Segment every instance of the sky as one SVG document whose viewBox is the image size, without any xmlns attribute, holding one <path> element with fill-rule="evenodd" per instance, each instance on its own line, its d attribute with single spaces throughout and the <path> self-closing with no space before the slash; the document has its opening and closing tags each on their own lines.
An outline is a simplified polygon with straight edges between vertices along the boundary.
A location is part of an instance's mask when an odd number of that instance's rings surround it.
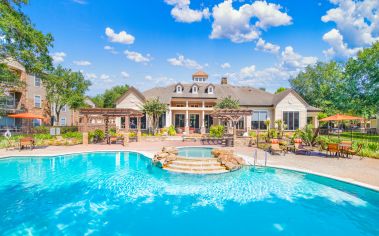
<svg viewBox="0 0 379 236">
<path fill-rule="evenodd" d="M 59 64 L 77 71 L 82 71 L 86 78 L 92 82 L 88 95 L 96 95 L 113 86 L 127 84 L 143 91 L 156 86 L 165 86 L 176 82 L 191 83 L 191 75 L 199 69 L 209 73 L 209 83 L 220 83 L 221 77 L 228 76 L 228 82 L 235 85 L 262 88 L 272 92 L 281 87 L 289 87 L 289 79 L 295 76 L 307 66 L 319 61 L 342 60 L 355 56 L 357 52 L 379 40 L 379 0 L 354 1 L 350 0 L 269 0 L 265 1 L 231 0 L 153 0 L 146 1 L 126 0 L 30 0 L 29 4 L 23 7 L 23 11 L 27 14 L 38 29 L 45 33 L 51 33 L 54 38 L 54 47 L 50 49 L 55 65 Z"/>
</svg>

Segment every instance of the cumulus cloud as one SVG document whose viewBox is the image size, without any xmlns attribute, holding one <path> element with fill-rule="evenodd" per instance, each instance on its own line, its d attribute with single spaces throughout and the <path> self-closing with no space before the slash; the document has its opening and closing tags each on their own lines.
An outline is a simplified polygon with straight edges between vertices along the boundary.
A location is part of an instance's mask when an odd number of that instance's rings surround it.
<svg viewBox="0 0 379 236">
<path fill-rule="evenodd" d="M 94 73 L 85 73 L 84 75 L 86 79 L 96 79 L 97 77 L 98 76 Z"/>
<path fill-rule="evenodd" d="M 130 77 L 129 73 L 128 73 L 124 71 L 122 71 L 121 74 L 122 77 L 125 78 L 129 78 Z"/>
<path fill-rule="evenodd" d="M 175 83 L 177 82 L 173 79 L 169 77 L 165 76 L 160 76 L 154 77 L 150 75 L 146 75 L 144 79 L 150 83 L 157 84 L 162 85 L 160 86 L 164 86 Z"/>
<path fill-rule="evenodd" d="M 146 54 L 146 56 L 145 56 L 138 52 L 126 50 L 125 49 L 124 53 L 127 57 L 128 59 L 138 63 L 146 63 L 150 61 L 151 59 L 151 58 L 150 54 Z"/>
<path fill-rule="evenodd" d="M 309 57 L 303 56 L 296 52 L 294 50 L 291 46 L 287 46 L 279 55 L 278 62 L 274 66 L 265 68 L 258 70 L 255 65 L 252 65 L 241 68 L 238 72 L 225 74 L 229 77 L 237 83 L 237 84 L 253 86 L 254 87 L 265 87 L 269 88 L 274 85 L 281 86 L 286 86 L 290 78 L 295 76 L 307 66 L 313 64 L 317 62 L 317 57 Z"/>
<path fill-rule="evenodd" d="M 375 0 L 365 0 L 361 1 L 345 0 L 330 0 L 331 3 L 338 6 L 327 11 L 325 15 L 320 19 L 324 22 L 335 22 L 335 28 L 324 34 L 323 39 L 332 47 L 324 52 L 327 56 L 331 56 L 339 58 L 345 58 L 354 54 L 362 47 L 366 47 L 379 40 L 379 1 Z"/>
<path fill-rule="evenodd" d="M 231 67 L 230 63 L 226 62 L 222 64 L 221 63 L 221 68 L 224 69 L 231 68 Z"/>
<path fill-rule="evenodd" d="M 111 42 L 125 44 L 133 44 L 135 40 L 135 38 L 134 36 L 129 34 L 125 31 L 122 31 L 118 33 L 115 33 L 113 29 L 109 27 L 108 26 L 105 30 L 105 33 L 109 40 Z"/>
<path fill-rule="evenodd" d="M 166 60 L 170 63 L 170 64 L 174 66 L 178 66 L 185 67 L 191 69 L 202 69 L 203 67 L 196 61 L 192 59 L 186 58 L 182 55 L 179 54 L 176 58 L 170 58 Z"/>
<path fill-rule="evenodd" d="M 74 64 L 80 66 L 87 66 L 91 65 L 91 62 L 84 60 L 81 60 L 77 61 L 73 61 Z"/>
<path fill-rule="evenodd" d="M 256 44 L 255 50 L 260 51 L 262 51 L 276 54 L 277 53 L 279 52 L 280 48 L 280 46 L 267 42 L 261 38 L 259 38 Z"/>
<path fill-rule="evenodd" d="M 52 60 L 53 58 L 53 63 L 56 64 L 62 63 L 63 62 L 65 57 L 66 57 L 66 53 L 62 52 L 56 52 L 52 54 L 51 53 Z"/>
<path fill-rule="evenodd" d="M 110 78 L 110 75 L 106 74 L 101 74 L 99 78 L 104 82 L 109 83 L 114 81 Z"/>
<path fill-rule="evenodd" d="M 108 51 L 113 54 L 118 54 L 118 53 L 115 49 L 114 47 L 107 45 L 105 47 L 104 45 L 104 50 Z"/>
<path fill-rule="evenodd" d="M 212 26 L 212 31 L 210 37 L 211 39 L 224 38 L 230 39 L 233 42 L 239 43 L 244 42 L 252 41 L 258 38 L 262 30 L 266 30 L 271 27 L 274 27 L 292 24 L 292 18 L 287 13 L 280 11 L 282 10 L 280 5 L 275 4 L 264 1 L 256 1 L 251 4 L 244 4 L 238 9 L 233 8 L 233 0 L 225 0 L 225 1 L 213 7 L 213 11 L 212 15 L 214 20 Z"/>
<path fill-rule="evenodd" d="M 323 35 L 323 40 L 327 42 L 327 43 L 332 47 L 328 49 L 323 51 L 325 55 L 329 58 L 345 59 L 355 55 L 356 53 L 362 49 L 361 47 L 353 48 L 349 48 L 347 44 L 347 43 L 344 42 L 343 37 L 337 29 L 333 29 L 327 33 Z"/>
<path fill-rule="evenodd" d="M 202 20 L 204 18 L 209 18 L 210 15 L 208 7 L 202 10 L 194 10 L 190 8 L 190 0 L 165 0 L 166 3 L 175 7 L 171 10 L 171 14 L 176 21 L 178 22 L 189 23 L 198 22 Z"/>
</svg>

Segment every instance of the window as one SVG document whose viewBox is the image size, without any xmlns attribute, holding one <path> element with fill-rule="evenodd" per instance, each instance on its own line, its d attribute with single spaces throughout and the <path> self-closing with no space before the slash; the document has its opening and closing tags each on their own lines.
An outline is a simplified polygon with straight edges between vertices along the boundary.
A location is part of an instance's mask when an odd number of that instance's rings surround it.
<svg viewBox="0 0 379 236">
<path fill-rule="evenodd" d="M 166 113 L 162 114 L 159 118 L 158 124 L 158 128 L 164 128 L 166 125 Z"/>
<path fill-rule="evenodd" d="M 41 126 L 42 123 L 40 119 L 33 119 L 32 123 L 33 127 L 36 127 Z"/>
<path fill-rule="evenodd" d="M 182 93 L 182 86 L 181 85 L 177 85 L 176 90 L 177 93 Z"/>
<path fill-rule="evenodd" d="M 66 112 L 67 110 L 67 105 L 64 105 L 61 110 L 61 112 Z"/>
<path fill-rule="evenodd" d="M 213 87 L 211 86 L 209 87 L 208 88 L 208 94 L 213 94 Z"/>
<path fill-rule="evenodd" d="M 41 108 L 41 96 L 37 95 L 38 96 L 34 96 L 34 107 L 39 108 Z"/>
<path fill-rule="evenodd" d="M 60 122 L 60 126 L 66 126 L 66 118 L 65 117 L 61 117 Z"/>
<path fill-rule="evenodd" d="M 175 114 L 175 127 L 178 128 L 184 128 L 185 126 L 185 115 L 183 114 Z"/>
<path fill-rule="evenodd" d="M 192 89 L 192 93 L 198 93 L 198 87 L 197 86 L 193 86 Z"/>
<path fill-rule="evenodd" d="M 237 125 L 237 129 L 241 129 L 239 130 L 244 129 L 244 118 L 242 118 L 238 121 Z"/>
<path fill-rule="evenodd" d="M 295 130 L 299 128 L 299 112 L 289 111 L 285 111 L 287 112 L 283 112 L 283 121 L 285 126 L 285 130 Z"/>
<path fill-rule="evenodd" d="M 252 117 L 251 125 L 252 129 L 263 130 L 263 129 L 267 129 L 265 122 L 267 119 L 267 111 L 254 111 Z"/>
<path fill-rule="evenodd" d="M 206 129 L 209 129 L 212 124 L 213 126 L 213 118 L 212 116 L 207 114 L 204 118 L 205 118 L 204 123 Z"/>
<path fill-rule="evenodd" d="M 34 79 L 34 83 L 35 87 L 40 87 L 41 85 L 41 79 L 40 78 L 35 76 Z"/>
</svg>

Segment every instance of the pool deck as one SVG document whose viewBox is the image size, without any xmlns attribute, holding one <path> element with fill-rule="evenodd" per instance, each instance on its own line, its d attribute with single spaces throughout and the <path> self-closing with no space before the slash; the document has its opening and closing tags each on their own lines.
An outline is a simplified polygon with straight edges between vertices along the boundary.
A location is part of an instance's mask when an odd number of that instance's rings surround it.
<svg viewBox="0 0 379 236">
<path fill-rule="evenodd" d="M 323 155 L 318 155 L 315 153 L 312 155 L 297 155 L 290 153 L 284 156 L 267 154 L 267 166 L 289 169 L 309 173 L 316 174 L 348 182 L 377 190 L 379 191 L 379 160 L 376 159 L 355 157 L 347 159 L 343 158 L 328 158 Z M 203 146 L 198 142 L 165 141 L 163 142 L 149 142 L 131 143 L 125 146 L 115 144 L 109 145 L 94 145 L 54 146 L 39 148 L 32 150 L 23 150 L 21 151 L 0 149 L 0 159 L 12 156 L 41 156 L 58 155 L 85 152 L 104 151 L 137 151 L 151 158 L 155 152 L 159 151 L 164 146 L 172 146 L 176 147 L 185 146 Z M 250 147 L 234 147 L 234 151 L 245 158 L 252 164 L 254 160 L 253 155 L 257 149 L 258 154 L 257 165 L 264 165 L 265 151 Z"/>
</svg>

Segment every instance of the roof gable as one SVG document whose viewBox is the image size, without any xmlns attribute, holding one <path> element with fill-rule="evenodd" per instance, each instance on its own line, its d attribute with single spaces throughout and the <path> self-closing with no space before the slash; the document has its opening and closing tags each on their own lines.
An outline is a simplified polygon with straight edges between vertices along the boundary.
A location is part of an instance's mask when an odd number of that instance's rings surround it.
<svg viewBox="0 0 379 236">
<path fill-rule="evenodd" d="M 138 97 L 143 101 L 145 101 L 146 100 L 144 95 L 138 90 L 132 86 L 130 87 L 129 87 L 127 91 L 119 98 L 116 101 L 116 105 L 122 102 L 125 98 L 131 94 L 135 94 Z"/>
</svg>

